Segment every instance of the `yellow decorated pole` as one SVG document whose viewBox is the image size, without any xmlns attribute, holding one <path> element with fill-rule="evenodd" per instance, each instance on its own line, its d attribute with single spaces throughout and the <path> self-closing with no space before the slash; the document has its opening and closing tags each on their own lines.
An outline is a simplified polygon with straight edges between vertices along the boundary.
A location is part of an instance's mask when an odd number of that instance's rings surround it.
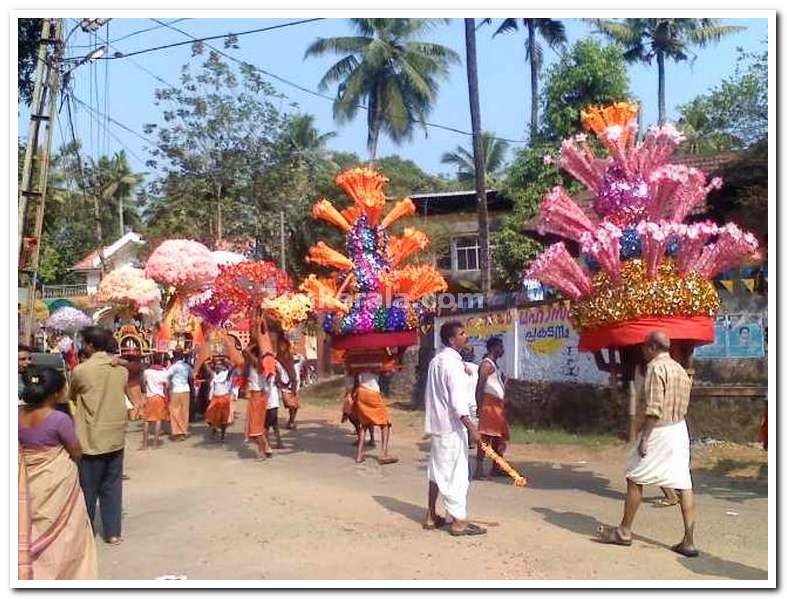
<svg viewBox="0 0 787 599">
<path fill-rule="evenodd" d="M 512 478 L 514 486 L 519 487 L 524 487 L 527 483 L 527 478 L 518 473 L 503 457 L 498 454 L 485 442 L 481 442 L 480 446 L 483 452 L 502 470 Z"/>
</svg>

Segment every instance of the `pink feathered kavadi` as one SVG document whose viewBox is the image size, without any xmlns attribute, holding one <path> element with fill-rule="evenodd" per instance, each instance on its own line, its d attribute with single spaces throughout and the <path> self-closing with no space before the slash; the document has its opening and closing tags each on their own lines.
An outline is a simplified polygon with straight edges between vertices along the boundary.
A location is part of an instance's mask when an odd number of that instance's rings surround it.
<svg viewBox="0 0 787 599">
<path fill-rule="evenodd" d="M 171 289 L 171 298 L 165 310 L 156 340 L 159 345 L 164 344 L 171 345 L 174 339 L 176 346 L 185 346 L 188 334 L 192 343 L 202 342 L 201 328 L 198 321 L 189 311 L 186 301 L 189 296 L 211 285 L 218 273 L 218 267 L 210 250 L 200 242 L 184 239 L 173 239 L 162 242 L 150 256 L 145 267 L 145 275 Z"/>
</svg>

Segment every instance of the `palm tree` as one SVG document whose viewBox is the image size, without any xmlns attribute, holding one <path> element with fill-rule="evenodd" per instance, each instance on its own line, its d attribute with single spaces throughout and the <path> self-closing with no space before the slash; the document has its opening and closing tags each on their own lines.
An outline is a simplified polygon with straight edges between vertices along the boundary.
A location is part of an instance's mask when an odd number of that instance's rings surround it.
<svg viewBox="0 0 787 599">
<path fill-rule="evenodd" d="M 736 147 L 740 147 L 741 140 L 733 135 L 717 128 L 708 116 L 708 113 L 702 103 L 695 101 L 678 108 L 681 116 L 676 125 L 687 139 L 681 146 L 683 151 L 692 154 L 709 154 L 727 151 Z"/>
<path fill-rule="evenodd" d="M 333 54 L 342 55 L 341 59 L 329 68 L 320 81 L 319 88 L 326 91 L 334 82 L 339 84 L 333 107 L 334 117 L 340 123 L 352 120 L 362 105 L 367 109 L 368 147 L 371 161 L 375 160 L 380 132 L 384 131 L 395 143 L 411 138 L 416 122 L 425 127 L 425 120 L 436 100 L 440 79 L 447 76 L 450 63 L 459 62 L 459 56 L 452 50 L 438 44 L 418 41 L 417 37 L 441 21 L 430 19 L 349 19 L 358 36 L 319 38 L 305 51 L 305 57 Z"/>
<path fill-rule="evenodd" d="M 564 26 L 561 21 L 553 19 L 526 19 L 506 18 L 494 33 L 493 37 L 499 34 L 519 31 L 519 21 L 521 21 L 522 29 L 527 31 L 526 47 L 526 58 L 529 62 L 530 68 L 531 90 L 530 140 L 532 144 L 538 134 L 538 110 L 539 100 L 538 81 L 541 68 L 543 64 L 543 48 L 538 42 L 539 35 L 552 49 L 560 49 L 566 44 L 567 40 Z"/>
<path fill-rule="evenodd" d="M 132 197 L 134 189 L 144 178 L 144 173 L 132 173 L 124 150 L 117 153 L 111 159 L 105 156 L 101 157 L 95 169 L 95 173 L 98 180 L 100 199 L 104 201 L 114 200 L 117 205 L 119 236 L 122 237 L 125 233 L 125 218 L 130 206 L 124 202 Z M 132 217 L 136 217 L 136 212 Z"/>
<path fill-rule="evenodd" d="M 624 56 L 628 62 L 643 62 L 649 64 L 655 56 L 658 67 L 658 101 L 659 125 L 666 121 L 665 81 L 665 63 L 668 58 L 676 62 L 684 61 L 697 56 L 690 49 L 694 46 L 702 48 L 744 28 L 739 26 L 721 25 L 717 19 L 652 19 L 629 18 L 622 21 L 599 19 L 588 20 L 598 27 L 598 32 L 621 44 L 625 50 Z"/>
<path fill-rule="evenodd" d="M 298 160 L 312 161 L 313 159 L 322 158 L 325 153 L 328 141 L 336 136 L 336 132 L 330 132 L 322 133 L 314 126 L 315 116 L 307 114 L 298 114 L 291 117 L 285 130 L 285 134 Z"/>
<path fill-rule="evenodd" d="M 483 149 L 485 177 L 489 182 L 496 181 L 496 176 L 504 164 L 506 153 L 509 147 L 508 142 L 498 139 L 490 132 L 482 132 L 481 137 L 481 144 Z M 475 168 L 473 152 L 461 146 L 457 146 L 454 152 L 445 152 L 441 158 L 441 163 L 455 166 L 457 170 L 457 180 L 470 182 L 475 180 Z"/>
<path fill-rule="evenodd" d="M 481 289 L 484 294 L 488 294 L 491 290 L 491 280 L 488 213 L 486 191 L 484 149 L 481 140 L 481 127 L 476 45 L 475 18 L 465 18 L 466 65 L 473 144 L 474 173 L 479 231 L 480 259 L 480 275 Z"/>
</svg>

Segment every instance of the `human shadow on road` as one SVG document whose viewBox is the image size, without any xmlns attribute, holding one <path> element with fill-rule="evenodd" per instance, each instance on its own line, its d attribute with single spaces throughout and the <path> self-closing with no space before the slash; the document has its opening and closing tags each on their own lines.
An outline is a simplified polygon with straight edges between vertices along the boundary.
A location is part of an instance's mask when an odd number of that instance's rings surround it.
<svg viewBox="0 0 787 599">
<path fill-rule="evenodd" d="M 689 570 L 697 574 L 744 580 L 759 579 L 767 579 L 767 571 L 718 557 L 701 550 L 700 556 L 696 558 L 679 557 L 675 554 L 666 554 L 675 556 L 679 563 Z M 533 511 L 541 514 L 547 523 L 569 530 L 587 537 L 589 542 L 598 542 L 595 538 L 595 531 L 602 523 L 592 516 L 575 512 L 553 510 L 549 508 L 534 507 Z M 633 539 L 670 551 L 670 545 L 654 539 L 634 533 Z"/>
<path fill-rule="evenodd" d="M 767 499 L 768 495 L 767 481 L 747 479 L 738 480 L 725 477 L 724 474 L 720 474 L 715 471 L 701 470 L 697 471 L 691 471 L 696 493 L 702 495 L 710 495 L 721 500 L 738 503 L 753 499 Z"/>
<path fill-rule="evenodd" d="M 527 488 L 542 490 L 579 490 L 606 498 L 622 500 L 626 497 L 623 493 L 609 487 L 610 480 L 591 471 L 564 464 L 558 469 L 553 468 L 551 464 L 540 462 L 511 462 L 511 466 L 528 479 Z M 489 480 L 500 484 L 511 485 L 511 479 L 507 476 L 493 477 Z M 485 458 L 484 467 L 487 472 L 490 466 L 489 460 Z"/>
<path fill-rule="evenodd" d="M 419 524 L 423 523 L 425 518 L 426 510 L 424 506 L 403 501 L 392 497 L 375 495 L 373 498 L 377 503 L 387 510 L 404 516 L 409 519 Z"/>
</svg>

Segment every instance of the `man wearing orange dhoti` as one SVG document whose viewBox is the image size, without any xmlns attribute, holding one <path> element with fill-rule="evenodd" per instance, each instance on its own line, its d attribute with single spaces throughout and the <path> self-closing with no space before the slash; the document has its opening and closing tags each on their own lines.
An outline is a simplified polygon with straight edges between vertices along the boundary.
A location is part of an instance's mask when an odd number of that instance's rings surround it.
<svg viewBox="0 0 787 599">
<path fill-rule="evenodd" d="M 272 455 L 266 432 L 266 418 L 270 391 L 274 384 L 271 369 L 271 362 L 275 363 L 275 359 L 268 352 L 261 357 L 259 345 L 253 341 L 243 352 L 247 367 L 247 413 L 246 436 L 257 445 L 258 457 L 268 457 Z"/>
<path fill-rule="evenodd" d="M 167 371 L 169 379 L 170 397 L 169 410 L 172 441 L 184 441 L 188 435 L 190 401 L 193 383 L 193 374 L 192 369 L 181 350 L 176 350 L 173 355 L 174 361 Z"/>
<path fill-rule="evenodd" d="M 166 397 L 168 392 L 169 376 L 167 371 L 163 364 L 164 354 L 157 353 L 152 356 L 152 366 L 143 371 L 143 378 L 145 389 L 145 400 L 143 408 L 143 415 L 144 421 L 142 450 L 147 450 L 149 442 L 149 424 L 154 423 L 154 439 L 155 447 L 160 447 L 161 443 L 160 439 L 162 422 L 169 419 L 169 414 Z"/>
<path fill-rule="evenodd" d="M 210 401 L 205 414 L 205 421 L 211 428 L 213 438 L 220 430 L 220 442 L 224 441 L 230 415 L 231 401 L 231 364 L 225 357 L 220 356 L 206 362 L 206 367 L 211 378 Z"/>
<path fill-rule="evenodd" d="M 510 434 L 505 412 L 504 395 L 505 381 L 496 361 L 504 355 L 504 348 L 502 339 L 498 337 L 492 337 L 487 342 L 487 353 L 480 363 L 478 373 L 478 380 L 475 392 L 476 401 L 478 406 L 478 428 L 484 442 L 488 443 L 496 453 L 502 457 L 505 451 Z M 476 460 L 476 478 L 484 478 L 483 469 L 484 454 L 479 444 Z M 506 474 L 493 463 L 491 474 L 496 475 Z"/>
<path fill-rule="evenodd" d="M 364 461 L 363 451 L 365 438 L 364 431 L 378 425 L 381 429 L 382 445 L 382 456 L 379 460 L 382 465 L 397 463 L 398 459 L 389 455 L 389 447 L 391 428 L 391 422 L 388 410 L 380 390 L 378 376 L 373 372 L 362 371 L 355 375 L 355 384 L 353 392 L 353 411 L 355 416 L 360 424 L 361 429 L 358 439 L 356 462 L 360 463 Z"/>
</svg>

